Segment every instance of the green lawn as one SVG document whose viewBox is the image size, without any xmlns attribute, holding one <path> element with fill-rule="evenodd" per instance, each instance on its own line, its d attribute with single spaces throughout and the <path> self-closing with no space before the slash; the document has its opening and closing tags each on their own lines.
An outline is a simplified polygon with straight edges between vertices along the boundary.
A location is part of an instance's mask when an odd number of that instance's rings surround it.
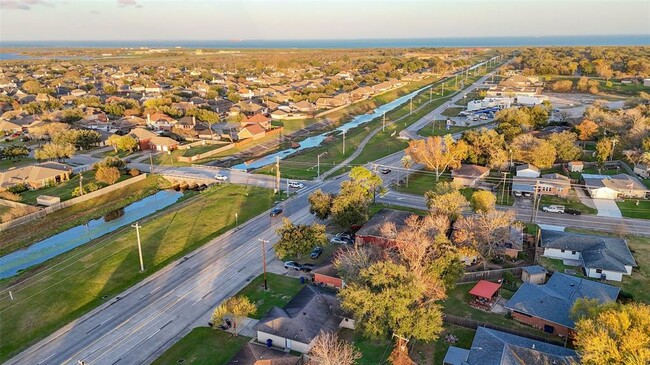
<svg viewBox="0 0 650 365">
<path fill-rule="evenodd" d="M 442 364 L 448 348 L 453 345 L 453 346 L 465 349 L 470 349 L 476 331 L 471 329 L 455 325 L 445 324 L 444 329 L 439 338 L 434 344 L 434 360 L 433 364 Z M 459 340 L 454 344 L 445 341 L 445 336 L 449 334 L 455 335 Z"/>
<path fill-rule="evenodd" d="M 205 153 L 222 147 L 227 144 L 225 143 L 221 143 L 217 144 L 208 144 L 200 146 L 192 147 L 188 149 L 182 150 L 183 152 L 184 150 L 183 156 L 188 157 L 194 156 L 196 155 Z"/>
<path fill-rule="evenodd" d="M 582 214 L 597 214 L 597 209 L 589 207 L 581 203 L 577 197 L 575 192 L 571 191 L 569 198 L 563 198 L 555 196 L 550 196 L 544 195 L 541 197 L 540 210 L 545 206 L 552 205 L 562 205 L 567 208 L 576 209 L 582 212 Z"/>
<path fill-rule="evenodd" d="M 12 278 L 0 281 L 0 289 L 6 299 L 6 289 L 11 286 L 15 301 L 5 300 L 0 301 L 0 316 L 12 319 L 0 321 L 0 362 L 51 333 L 65 324 L 91 310 L 115 295 L 161 269 L 174 260 L 192 251 L 235 226 L 235 212 L 239 215 L 240 224 L 270 208 L 274 199 L 272 190 L 231 184 L 225 184 L 211 188 L 160 212 L 142 222 L 141 234 L 145 273 L 139 273 L 138 253 L 134 245 L 136 232 L 129 226 L 59 256 Z M 77 264 L 56 266 L 70 259 Z"/>
<path fill-rule="evenodd" d="M 441 115 L 449 117 L 454 117 L 458 116 L 458 114 L 466 108 L 463 107 L 452 107 L 445 109 L 441 114 Z"/>
<path fill-rule="evenodd" d="M 428 211 L 407 207 L 377 203 L 372 203 L 369 208 L 369 216 L 372 217 L 383 208 L 399 210 L 412 212 L 413 213 L 422 216 L 429 214 Z"/>
<path fill-rule="evenodd" d="M 227 364 L 234 355 L 237 354 L 251 338 L 243 336 L 234 337 L 229 333 L 220 330 L 207 327 L 196 327 L 166 351 L 157 359 L 152 363 L 156 365 L 179 364 L 200 364 L 223 365 Z"/>
<path fill-rule="evenodd" d="M 472 91 L 474 92 L 467 93 L 465 98 L 459 99 L 456 103 L 456 105 L 466 107 L 469 102 L 470 101 L 483 99 L 483 97 L 481 97 L 477 91 Z"/>
<path fill-rule="evenodd" d="M 157 176 L 148 176 L 147 178 L 122 188 L 60 210 L 53 212 L 42 218 L 23 225 L 17 226 L 0 232 L 0 255 L 5 255 L 11 252 L 28 246 L 36 242 L 53 235 L 102 216 L 109 212 L 113 211 L 155 193 L 160 189 L 168 185 L 167 181 Z"/>
<path fill-rule="evenodd" d="M 650 201 L 646 200 L 641 200 L 632 199 L 619 202 L 621 201 L 616 201 L 616 203 L 624 217 L 646 219 L 650 219 Z"/>
<path fill-rule="evenodd" d="M 571 270 L 575 271 L 575 276 L 581 277 L 585 277 L 580 267 L 572 266 L 565 265 L 561 259 L 554 259 L 540 256 L 538 259 L 538 264 L 548 269 L 549 270 L 558 272 L 565 273 L 565 270 Z"/>
<path fill-rule="evenodd" d="M 393 349 L 394 343 L 391 341 L 386 339 L 378 340 L 372 340 L 364 338 L 359 334 L 349 329 L 340 329 L 338 333 L 339 337 L 353 344 L 362 354 L 362 358 L 357 363 L 357 365 L 373 365 L 388 364 L 387 359 Z"/>
<path fill-rule="evenodd" d="M 418 131 L 419 135 L 424 137 L 435 136 L 443 136 L 449 134 L 453 134 L 457 133 L 462 132 L 469 129 L 475 128 L 476 127 L 456 126 L 450 126 L 448 130 L 445 127 L 447 121 L 434 121 L 427 126 Z"/>
<path fill-rule="evenodd" d="M 31 158 L 26 157 L 21 159 L 13 160 L 7 160 L 9 159 L 0 160 L 0 171 L 6 170 L 12 167 L 23 167 L 27 165 L 33 164 L 37 162 L 36 160 Z"/>
<path fill-rule="evenodd" d="M 156 165 L 171 166 L 190 166 L 191 164 L 186 162 L 182 162 L 178 161 L 178 157 L 183 156 L 186 151 L 184 150 L 175 150 L 170 153 L 160 153 L 156 154 L 154 158 L 154 162 Z"/>
<path fill-rule="evenodd" d="M 68 200 L 73 198 L 71 194 L 75 188 L 79 187 L 80 174 L 75 174 L 70 179 L 57 184 L 53 186 L 35 190 L 29 190 L 20 194 L 22 197 L 21 203 L 36 205 L 36 200 L 39 195 L 46 195 L 58 197 L 63 201 Z M 83 178 L 83 185 L 93 183 L 105 188 L 106 184 L 98 182 L 95 178 L 95 171 L 90 171 L 82 172 Z M 119 182 L 132 177 L 130 174 L 123 174 L 118 181 Z"/>
<path fill-rule="evenodd" d="M 272 273 L 267 273 L 267 280 L 268 290 L 264 291 L 264 276 L 263 274 L 254 279 L 236 294 L 236 296 L 244 296 L 248 298 L 257 305 L 257 312 L 249 317 L 259 319 L 264 317 L 273 306 L 282 308 L 303 288 L 304 284 L 301 284 L 298 278 L 289 277 Z"/>
<path fill-rule="evenodd" d="M 452 178 L 447 174 L 440 176 L 439 181 L 436 181 L 435 173 L 427 171 L 415 171 L 409 176 L 408 186 L 404 186 L 394 187 L 395 190 L 400 192 L 423 196 L 427 191 L 433 190 L 438 182 L 447 182 L 452 181 Z"/>
</svg>

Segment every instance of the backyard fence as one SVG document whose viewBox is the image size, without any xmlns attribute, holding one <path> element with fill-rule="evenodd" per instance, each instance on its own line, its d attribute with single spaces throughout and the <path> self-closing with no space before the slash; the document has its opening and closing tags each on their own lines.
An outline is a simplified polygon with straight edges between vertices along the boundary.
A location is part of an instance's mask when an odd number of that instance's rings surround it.
<svg viewBox="0 0 650 365">
<path fill-rule="evenodd" d="M 558 337 L 557 339 L 538 336 L 529 333 L 495 325 L 470 319 L 464 317 L 460 317 L 448 314 L 443 314 L 443 321 L 446 323 L 455 325 L 475 330 L 480 326 L 496 330 L 531 339 L 551 344 L 565 347 L 566 343 L 565 339 Z"/>
<path fill-rule="evenodd" d="M 521 277 L 522 270 L 521 266 L 516 268 L 512 268 L 491 270 L 476 272 L 466 272 L 461 278 L 457 280 L 457 284 L 476 282 L 480 280 L 498 280 L 503 278 L 504 273 L 508 272 L 512 274 L 517 277 Z"/>
</svg>

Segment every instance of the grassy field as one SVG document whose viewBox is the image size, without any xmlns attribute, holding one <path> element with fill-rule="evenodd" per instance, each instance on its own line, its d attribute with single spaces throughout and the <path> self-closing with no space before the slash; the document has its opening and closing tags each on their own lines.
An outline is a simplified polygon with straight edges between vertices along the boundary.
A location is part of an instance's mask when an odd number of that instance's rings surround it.
<svg viewBox="0 0 650 365">
<path fill-rule="evenodd" d="M 446 341 L 445 340 L 445 336 L 449 334 L 456 336 L 458 340 L 453 346 L 466 349 L 470 349 L 476 331 L 467 328 L 448 324 L 444 324 L 444 329 L 439 338 L 433 345 L 434 347 L 434 359 L 433 364 L 442 364 L 446 353 L 448 349 L 452 344 Z"/>
<path fill-rule="evenodd" d="M 212 151 L 218 148 L 220 148 L 227 144 L 228 143 L 219 143 L 217 144 L 208 144 L 200 146 L 192 147 L 188 149 L 183 150 L 184 152 L 182 156 L 189 157 L 208 152 Z"/>
<path fill-rule="evenodd" d="M 160 153 L 156 154 L 154 158 L 154 162 L 156 165 L 171 166 L 190 166 L 190 163 L 177 161 L 177 158 L 184 155 L 185 150 L 175 150 L 170 153 Z"/>
<path fill-rule="evenodd" d="M 549 270 L 558 272 L 562 273 L 566 273 L 565 270 L 571 270 L 575 271 L 574 276 L 585 277 L 580 267 L 571 266 L 565 265 L 561 259 L 555 259 L 544 257 L 538 257 L 538 263 Z"/>
<path fill-rule="evenodd" d="M 630 200 L 626 200 L 621 202 L 617 201 L 616 203 L 624 217 L 646 219 L 650 219 L 650 201 L 646 200 L 638 200 L 632 199 Z"/>
<path fill-rule="evenodd" d="M 21 203 L 36 205 L 36 198 L 41 195 L 46 195 L 58 197 L 63 201 L 72 199 L 72 191 L 79 186 L 80 174 L 76 174 L 69 179 L 53 186 L 35 190 L 28 190 L 20 194 L 22 197 Z M 97 184 L 98 186 L 103 187 L 107 186 L 106 184 L 98 182 L 95 178 L 95 171 L 92 170 L 81 173 L 83 177 L 83 185 L 91 183 Z M 131 178 L 133 176 L 126 174 L 122 174 L 119 179 L 118 182 Z"/>
<path fill-rule="evenodd" d="M 441 115 L 449 117 L 454 117 L 458 116 L 460 112 L 464 110 L 466 108 L 460 107 L 452 107 L 445 109 L 441 114 Z"/>
<path fill-rule="evenodd" d="M 357 363 L 357 365 L 371 365 L 388 364 L 387 359 L 393 349 L 394 345 L 392 341 L 386 339 L 382 340 L 372 340 L 364 338 L 360 335 L 349 329 L 341 329 L 338 333 L 339 337 L 353 344 L 362 354 L 362 358 Z"/>
<path fill-rule="evenodd" d="M 282 308 L 303 288 L 304 284 L 301 284 L 299 279 L 271 273 L 267 273 L 267 279 L 268 291 L 264 290 L 263 274 L 254 279 L 236 294 L 236 296 L 244 296 L 248 298 L 257 305 L 257 312 L 249 317 L 259 319 L 264 317 L 272 307 L 276 306 Z"/>
<path fill-rule="evenodd" d="M 576 194 L 573 190 L 570 196 L 568 199 L 555 196 L 549 196 L 545 195 L 541 197 L 540 210 L 545 206 L 552 205 L 562 205 L 567 208 L 576 209 L 580 211 L 584 214 L 597 214 L 597 209 L 589 207 L 581 203 L 579 199 L 577 198 Z"/>
<path fill-rule="evenodd" d="M 0 281 L 0 317 L 13 319 L 0 321 L 0 362 L 56 330 L 65 324 L 89 311 L 134 284 L 235 226 L 235 213 L 239 214 L 240 224 L 271 207 L 273 200 L 272 190 L 229 184 L 208 189 L 143 221 L 141 233 L 145 272 L 139 273 L 138 254 L 135 248 L 135 231 L 129 226 L 59 256 L 12 278 Z M 15 300 L 9 300 L 7 292 L 11 287 Z"/>
<path fill-rule="evenodd" d="M 372 203 L 369 208 L 369 216 L 372 217 L 383 208 L 399 210 L 408 211 L 418 215 L 424 216 L 428 214 L 428 211 L 412 208 L 385 204 L 377 203 Z"/>
<path fill-rule="evenodd" d="M 102 216 L 109 212 L 125 206 L 152 194 L 168 185 L 167 181 L 156 176 L 148 176 L 147 178 L 117 190 L 54 212 L 40 219 L 0 232 L 0 255 L 4 255 L 15 250 L 26 247 L 36 242 L 53 235 Z"/>
<path fill-rule="evenodd" d="M 414 172 L 409 176 L 408 186 L 404 185 L 404 186 L 395 187 L 394 189 L 400 192 L 423 196 L 427 191 L 433 190 L 438 182 L 449 182 L 453 179 L 447 174 L 440 176 L 439 181 L 436 181 L 435 173 L 426 171 L 427 172 Z"/>
<path fill-rule="evenodd" d="M 251 338 L 243 336 L 234 337 L 230 334 L 224 331 L 207 327 L 197 327 L 166 351 L 157 359 L 152 363 L 156 365 L 179 364 L 202 364 L 223 365 L 227 364 L 234 355 L 237 354 Z"/>
<path fill-rule="evenodd" d="M 436 121 L 431 123 L 427 126 L 418 131 L 419 135 L 424 137 L 435 136 L 443 136 L 449 134 L 453 134 L 465 131 L 465 130 L 472 129 L 472 127 L 458 126 L 450 126 L 449 129 L 446 129 L 445 126 L 446 121 Z"/>
<path fill-rule="evenodd" d="M 23 167 L 37 162 L 36 160 L 31 158 L 26 157 L 19 159 L 15 160 L 11 160 L 7 159 L 0 160 L 0 171 L 10 169 L 8 168 L 15 167 Z"/>
</svg>

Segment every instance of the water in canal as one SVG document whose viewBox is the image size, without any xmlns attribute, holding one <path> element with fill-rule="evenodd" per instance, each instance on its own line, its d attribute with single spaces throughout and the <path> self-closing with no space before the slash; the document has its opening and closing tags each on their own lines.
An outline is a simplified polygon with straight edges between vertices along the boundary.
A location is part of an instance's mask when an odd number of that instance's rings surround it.
<svg viewBox="0 0 650 365">
<path fill-rule="evenodd" d="M 41 263 L 73 249 L 90 241 L 136 221 L 168 206 L 176 202 L 184 194 L 174 191 L 162 191 L 142 199 L 110 213 L 101 218 L 92 220 L 85 224 L 77 226 L 45 239 L 26 248 L 0 257 L 0 279 L 2 279 L 16 275 L 19 271 Z"/>
<path fill-rule="evenodd" d="M 310 148 L 316 147 L 321 144 L 332 131 L 328 131 L 321 134 L 307 138 L 299 143 L 299 147 L 287 149 L 265 156 L 259 159 L 250 161 L 233 166 L 232 169 L 243 170 L 248 170 L 260 168 L 274 163 L 277 157 L 283 159 L 299 151 Z M 403 104 L 424 90 L 428 90 L 431 86 L 424 87 L 409 94 L 403 96 L 393 101 L 380 106 L 371 113 L 357 116 L 349 122 L 338 127 L 333 131 L 340 133 L 359 126 L 381 116 L 385 113 L 389 112 Z"/>
</svg>

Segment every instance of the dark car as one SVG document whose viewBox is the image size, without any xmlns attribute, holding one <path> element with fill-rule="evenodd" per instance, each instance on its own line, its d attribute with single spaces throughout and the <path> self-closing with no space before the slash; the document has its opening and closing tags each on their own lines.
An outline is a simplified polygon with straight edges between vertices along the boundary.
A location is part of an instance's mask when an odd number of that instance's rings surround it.
<svg viewBox="0 0 650 365">
<path fill-rule="evenodd" d="M 311 258 L 314 259 L 318 258 L 322 253 L 323 251 L 324 250 L 320 247 L 315 247 L 312 251 L 310 255 Z"/>
<path fill-rule="evenodd" d="M 270 212 L 270 216 L 273 217 L 279 215 L 283 212 L 283 209 L 280 207 L 274 207 Z"/>
<path fill-rule="evenodd" d="M 300 265 L 300 270 L 306 272 L 311 272 L 314 268 L 315 270 L 315 266 L 316 265 L 307 263 L 305 264 Z"/>
<path fill-rule="evenodd" d="M 303 264 L 302 266 L 300 263 L 293 261 L 285 261 L 284 264 L 285 269 L 293 269 L 297 271 L 302 269 Z"/>
<path fill-rule="evenodd" d="M 574 215 L 581 215 L 581 211 L 576 209 L 568 208 L 563 211 L 567 214 Z"/>
</svg>

